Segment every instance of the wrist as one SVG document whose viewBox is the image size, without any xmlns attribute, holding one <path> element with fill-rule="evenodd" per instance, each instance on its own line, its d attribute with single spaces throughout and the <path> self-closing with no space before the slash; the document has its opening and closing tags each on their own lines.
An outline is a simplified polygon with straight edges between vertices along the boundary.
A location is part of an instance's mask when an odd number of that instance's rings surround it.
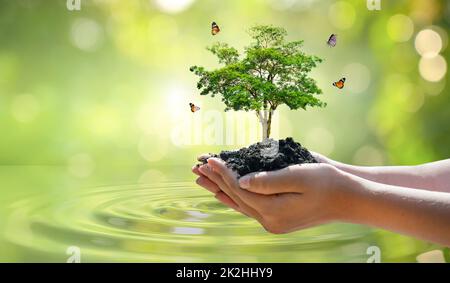
<svg viewBox="0 0 450 283">
<path fill-rule="evenodd" d="M 363 194 L 364 188 L 362 182 L 365 180 L 342 170 L 336 169 L 336 174 L 334 180 L 334 188 L 333 200 L 335 209 L 332 214 L 335 221 L 351 222 L 355 221 L 358 214 L 358 208 L 362 203 Z"/>
</svg>

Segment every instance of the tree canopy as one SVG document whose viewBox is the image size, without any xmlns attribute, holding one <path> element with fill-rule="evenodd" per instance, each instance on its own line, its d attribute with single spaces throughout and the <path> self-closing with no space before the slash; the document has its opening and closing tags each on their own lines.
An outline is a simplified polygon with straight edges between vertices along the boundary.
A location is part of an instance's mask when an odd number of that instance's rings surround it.
<svg viewBox="0 0 450 283">
<path fill-rule="evenodd" d="M 319 57 L 305 54 L 301 50 L 303 41 L 286 42 L 285 38 L 287 34 L 285 29 L 278 27 L 262 25 L 252 27 L 249 31 L 252 41 L 250 45 L 245 48 L 243 56 L 239 54 L 238 50 L 225 43 L 218 42 L 207 48 L 212 53 L 216 55 L 222 67 L 209 71 L 203 67 L 193 66 L 189 69 L 200 77 L 197 86 L 202 95 L 209 95 L 214 96 L 218 94 L 222 95 L 222 100 L 226 106 L 225 111 L 232 110 L 256 111 L 261 119 L 261 111 L 268 111 L 269 117 L 269 135 L 270 133 L 270 121 L 273 111 L 280 105 L 284 104 L 293 110 L 301 108 L 305 110 L 307 106 L 316 107 L 322 107 L 327 105 L 315 96 L 323 92 L 318 88 L 314 79 L 308 77 L 308 73 L 322 61 Z"/>
</svg>

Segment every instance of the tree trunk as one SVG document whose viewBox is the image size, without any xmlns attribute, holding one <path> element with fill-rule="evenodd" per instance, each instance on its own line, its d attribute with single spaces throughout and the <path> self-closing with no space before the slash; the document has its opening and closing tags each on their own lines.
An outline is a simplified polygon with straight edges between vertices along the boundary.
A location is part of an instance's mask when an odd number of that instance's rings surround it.
<svg viewBox="0 0 450 283">
<path fill-rule="evenodd" d="M 262 140 L 268 139 L 270 137 L 271 129 L 271 125 L 273 110 L 271 109 L 269 110 L 257 111 L 256 114 L 262 126 Z"/>
<path fill-rule="evenodd" d="M 269 111 L 269 115 L 267 121 L 267 127 L 266 131 L 267 135 L 267 138 L 269 138 L 271 133 L 271 129 L 272 115 L 274 111 L 271 108 Z"/>
</svg>

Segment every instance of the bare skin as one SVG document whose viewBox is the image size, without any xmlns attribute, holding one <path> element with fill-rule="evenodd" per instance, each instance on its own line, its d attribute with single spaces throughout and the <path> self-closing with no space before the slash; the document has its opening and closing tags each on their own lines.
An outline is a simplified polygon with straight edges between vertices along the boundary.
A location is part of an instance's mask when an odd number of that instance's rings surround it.
<svg viewBox="0 0 450 283">
<path fill-rule="evenodd" d="M 343 163 L 330 159 L 318 153 L 312 153 L 315 159 L 323 163 L 329 164 L 343 171 L 360 177 L 369 180 L 380 183 L 406 187 L 429 190 L 433 191 L 450 192 L 450 159 L 414 166 L 356 166 Z"/>
<path fill-rule="evenodd" d="M 193 168 L 193 172 L 199 176 L 197 183 L 216 195 L 217 199 L 226 205 L 248 216 L 256 219 L 268 231 L 274 233 L 286 233 L 334 221 L 355 223 L 379 227 L 444 245 L 450 246 L 450 196 L 447 179 L 450 174 L 450 160 L 423 166 L 423 174 L 430 174 L 427 178 L 417 172 L 408 172 L 407 168 L 394 167 L 396 174 L 384 169 L 377 168 L 372 172 L 369 167 L 347 167 L 322 156 L 319 164 L 294 165 L 280 170 L 246 175 L 238 180 L 236 174 L 224 165 L 221 159 L 209 158 L 207 164 Z M 420 186 L 405 187 L 405 184 L 417 184 L 410 180 L 416 175 Z M 415 171 L 419 168 L 410 168 Z"/>
</svg>

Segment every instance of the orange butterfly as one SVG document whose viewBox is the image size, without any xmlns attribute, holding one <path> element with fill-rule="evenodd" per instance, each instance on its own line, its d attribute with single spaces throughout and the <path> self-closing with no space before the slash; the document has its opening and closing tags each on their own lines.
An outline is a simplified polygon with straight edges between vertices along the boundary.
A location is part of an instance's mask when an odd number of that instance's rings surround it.
<svg viewBox="0 0 450 283">
<path fill-rule="evenodd" d="M 334 82 L 333 85 L 334 86 L 340 89 L 342 89 L 344 86 L 344 84 L 346 80 L 346 78 L 343 78 L 338 81 L 339 82 Z"/>
<path fill-rule="evenodd" d="M 192 113 L 196 112 L 196 111 L 200 110 L 200 107 L 197 106 L 192 103 L 189 103 L 190 108 Z"/>
<path fill-rule="evenodd" d="M 219 33 L 220 31 L 220 29 L 218 25 L 214 22 L 212 22 L 211 33 L 213 35 L 215 35 Z"/>
</svg>

